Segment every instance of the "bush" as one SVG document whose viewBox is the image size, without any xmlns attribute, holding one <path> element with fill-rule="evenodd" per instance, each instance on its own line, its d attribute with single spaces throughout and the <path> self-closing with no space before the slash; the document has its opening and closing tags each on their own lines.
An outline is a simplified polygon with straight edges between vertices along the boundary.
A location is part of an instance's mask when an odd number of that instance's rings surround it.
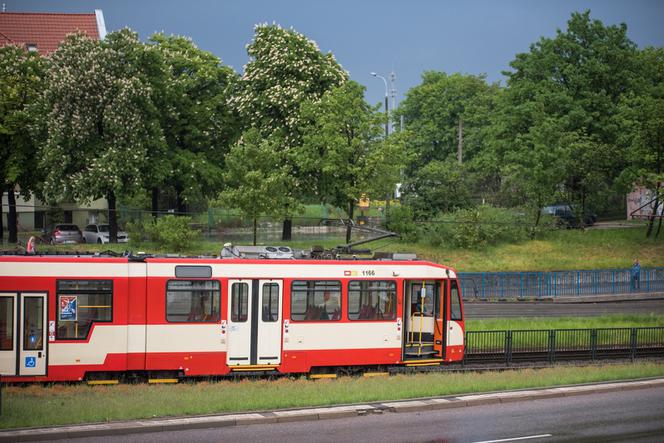
<svg viewBox="0 0 664 443">
<path fill-rule="evenodd" d="M 452 213 L 439 215 L 434 220 L 429 229 L 430 241 L 433 245 L 443 245 L 464 248 L 476 249 L 500 243 L 512 243 L 526 240 L 531 234 L 531 227 L 526 221 L 525 216 L 508 209 L 498 208 L 487 205 L 482 205 L 475 208 L 458 210 Z"/>
<path fill-rule="evenodd" d="M 418 229 L 414 221 L 414 214 L 411 208 L 403 205 L 399 206 L 395 205 L 390 207 L 389 211 L 386 216 L 386 226 L 388 230 L 398 233 L 404 241 L 415 242 L 418 240 Z"/>
<path fill-rule="evenodd" d="M 127 230 L 130 239 L 130 243 L 135 246 L 144 241 L 148 241 L 157 243 L 163 248 L 175 252 L 180 252 L 188 248 L 200 235 L 200 231 L 190 228 L 191 218 L 169 215 L 159 218 L 155 221 L 151 219 L 147 220 L 139 221 L 127 224 Z"/>
</svg>

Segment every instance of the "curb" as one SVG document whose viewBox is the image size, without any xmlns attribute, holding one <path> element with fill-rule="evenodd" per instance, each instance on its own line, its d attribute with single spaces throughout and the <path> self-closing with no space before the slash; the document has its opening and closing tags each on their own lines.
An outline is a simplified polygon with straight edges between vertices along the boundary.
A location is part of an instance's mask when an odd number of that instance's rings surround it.
<svg viewBox="0 0 664 443">
<path fill-rule="evenodd" d="M 141 433 L 247 425 L 254 424 L 266 424 L 356 417 L 370 414 L 418 412 L 532 400 L 641 389 L 664 386 L 664 378 L 559 387 L 552 388 L 520 390 L 458 396 L 415 399 L 396 401 L 301 409 L 207 416 L 146 420 L 97 424 L 80 425 L 0 431 L 0 442 L 13 442 L 36 441 Z"/>
</svg>

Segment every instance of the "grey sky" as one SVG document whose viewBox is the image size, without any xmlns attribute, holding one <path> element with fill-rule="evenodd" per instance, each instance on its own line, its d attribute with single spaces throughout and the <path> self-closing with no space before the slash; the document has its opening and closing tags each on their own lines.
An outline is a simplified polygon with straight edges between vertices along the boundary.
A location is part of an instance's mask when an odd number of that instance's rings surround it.
<svg viewBox="0 0 664 443">
<path fill-rule="evenodd" d="M 252 38 L 254 24 L 266 22 L 294 28 L 317 42 L 323 51 L 331 51 L 353 78 L 367 87 L 367 98 L 372 104 L 382 101 L 385 89 L 381 80 L 370 77 L 369 72 L 375 71 L 387 77 L 393 68 L 397 76 L 398 98 L 420 82 L 421 73 L 426 70 L 476 74 L 485 73 L 490 81 L 504 80 L 500 72 L 508 68 L 516 53 L 525 51 L 542 36 L 554 36 L 557 28 L 564 29 L 571 12 L 591 9 L 593 18 L 601 19 L 605 24 L 627 23 L 629 37 L 640 46 L 664 46 L 664 1 L 652 0 L 535 0 L 473 1 L 419 0 L 407 1 L 345 0 L 326 1 L 308 0 L 249 0 L 241 1 L 219 0 L 87 0 L 52 1 L 44 0 L 1 0 L 9 11 L 92 12 L 96 7 L 103 10 L 108 32 L 127 26 L 138 32 L 143 40 L 156 31 L 190 36 L 201 48 L 211 51 L 240 73 L 248 58 L 244 47 Z"/>
</svg>

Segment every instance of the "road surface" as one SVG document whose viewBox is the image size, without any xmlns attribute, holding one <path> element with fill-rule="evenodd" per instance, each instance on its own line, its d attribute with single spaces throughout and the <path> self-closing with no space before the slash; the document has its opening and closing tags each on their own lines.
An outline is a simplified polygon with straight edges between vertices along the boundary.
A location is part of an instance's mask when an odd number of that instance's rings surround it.
<svg viewBox="0 0 664 443">
<path fill-rule="evenodd" d="M 355 441 L 384 443 L 393 442 L 562 442 L 600 441 L 605 442 L 664 442 L 664 387 L 524 401 L 425 412 L 395 413 L 387 412 L 352 418 L 216 428 L 127 435 L 112 437 L 85 438 L 86 442 L 107 443 L 128 441 L 147 443 L 217 442 L 237 442 L 250 443 L 283 442 L 294 443 Z"/>
</svg>

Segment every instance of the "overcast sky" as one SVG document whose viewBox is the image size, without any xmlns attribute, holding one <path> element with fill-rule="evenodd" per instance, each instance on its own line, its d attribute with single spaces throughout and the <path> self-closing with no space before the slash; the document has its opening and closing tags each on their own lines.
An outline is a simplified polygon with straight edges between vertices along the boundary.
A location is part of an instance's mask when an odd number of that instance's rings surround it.
<svg viewBox="0 0 664 443">
<path fill-rule="evenodd" d="M 529 46 L 542 36 L 553 37 L 557 28 L 564 29 L 572 11 L 591 10 L 591 16 L 609 24 L 627 23 L 629 38 L 639 46 L 664 46 L 664 0 L 531 0 L 475 1 L 417 0 L 397 2 L 389 0 L 282 0 L 86 0 L 0 0 L 9 11 L 74 12 L 91 12 L 95 9 L 102 9 L 108 32 L 128 26 L 139 33 L 142 40 L 157 31 L 189 36 L 203 49 L 211 51 L 240 73 L 248 60 L 245 45 L 252 40 L 254 24 L 275 22 L 285 27 L 292 27 L 316 41 L 323 52 L 331 51 L 353 79 L 367 87 L 367 99 L 373 104 L 381 102 L 386 89 L 380 79 L 372 78 L 369 73 L 375 71 L 387 78 L 392 70 L 396 73 L 397 98 L 401 99 L 408 89 L 420 83 L 421 73 L 428 70 L 474 74 L 485 73 L 491 82 L 505 80 L 501 73 L 508 68 L 516 53 L 528 51 Z"/>
</svg>

